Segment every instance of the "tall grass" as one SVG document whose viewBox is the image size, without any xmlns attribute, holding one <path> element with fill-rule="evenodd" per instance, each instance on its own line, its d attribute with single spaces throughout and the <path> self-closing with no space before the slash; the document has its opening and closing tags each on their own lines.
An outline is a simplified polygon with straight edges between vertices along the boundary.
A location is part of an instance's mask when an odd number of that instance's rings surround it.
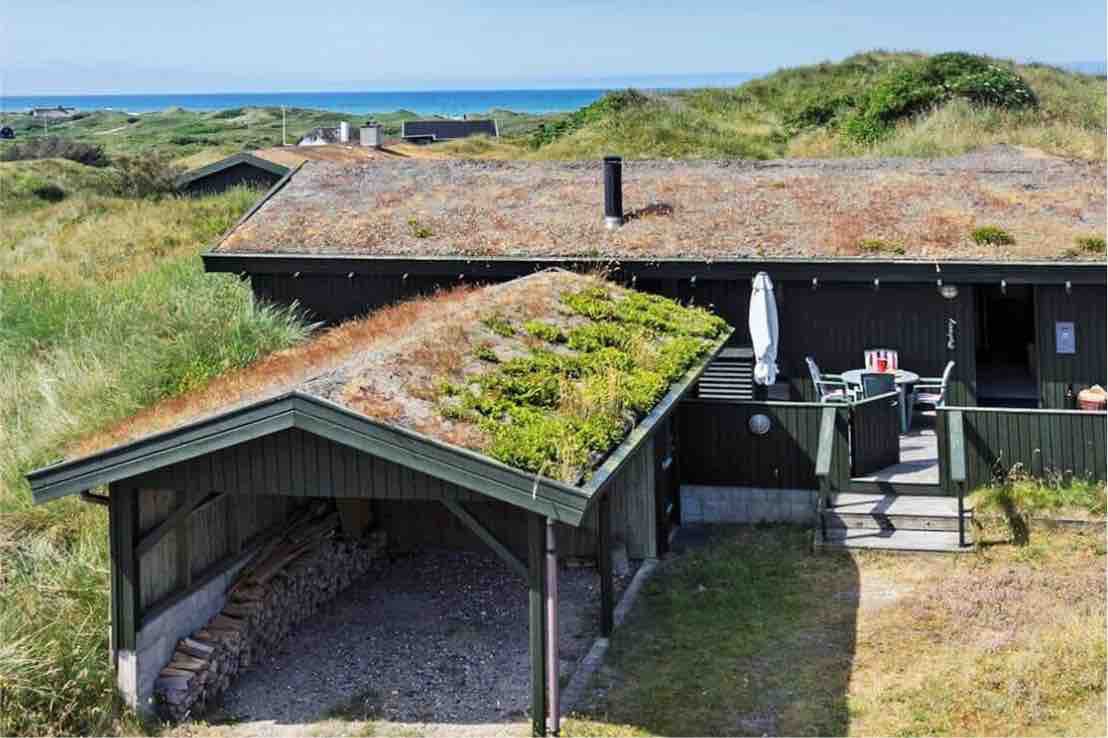
<svg viewBox="0 0 1108 738">
<path fill-rule="evenodd" d="M 58 457 L 66 445 L 163 397 L 200 386 L 219 373 L 301 340 L 307 331 L 294 312 L 255 304 L 248 287 L 230 276 L 205 274 L 195 254 L 207 240 L 241 213 L 257 193 L 237 192 L 205 199 L 128 200 L 75 193 L 70 202 L 21 209 L 14 217 L 30 225 L 19 240 L 0 242 L 0 413 L 0 653 L 0 734 L 102 734 L 137 729 L 115 699 L 108 655 L 109 596 L 106 512 L 70 499 L 33 508 L 23 474 Z M 91 215 L 98 227 L 88 227 L 84 220 L 58 228 L 73 210 Z M 160 256 L 157 232 L 176 239 L 172 248 Z M 38 245 L 35 259 L 22 252 L 30 239 Z M 86 251 L 79 257 L 68 250 L 79 242 Z M 70 268 L 75 259 L 89 268 Z"/>
</svg>

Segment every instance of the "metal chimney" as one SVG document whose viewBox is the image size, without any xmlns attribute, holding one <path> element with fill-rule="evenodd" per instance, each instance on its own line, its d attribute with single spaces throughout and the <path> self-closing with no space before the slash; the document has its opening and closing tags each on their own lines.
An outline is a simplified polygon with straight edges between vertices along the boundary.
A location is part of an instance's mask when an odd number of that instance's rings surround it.
<svg viewBox="0 0 1108 738">
<path fill-rule="evenodd" d="M 617 229 L 624 223 L 622 192 L 622 158 L 617 156 L 606 156 L 603 161 L 604 173 L 605 225 L 610 230 Z"/>
</svg>

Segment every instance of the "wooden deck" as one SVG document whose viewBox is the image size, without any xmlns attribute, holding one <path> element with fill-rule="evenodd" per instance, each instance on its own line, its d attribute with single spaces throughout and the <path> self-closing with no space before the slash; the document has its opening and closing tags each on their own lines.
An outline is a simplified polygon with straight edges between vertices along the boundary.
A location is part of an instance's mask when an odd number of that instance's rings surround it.
<svg viewBox="0 0 1108 738">
<path fill-rule="evenodd" d="M 972 550 L 972 507 L 967 506 L 962 513 L 965 524 L 966 545 L 960 545 L 958 504 L 955 498 L 924 496 L 843 493 L 831 496 L 815 534 L 816 548 L 829 549 L 835 548 L 957 553 Z"/>
<path fill-rule="evenodd" d="M 917 427 L 900 436 L 900 463 L 880 470 L 868 476 L 855 478 L 851 481 L 917 485 L 938 485 L 940 481 L 937 436 L 929 423 L 924 427 Z"/>
</svg>

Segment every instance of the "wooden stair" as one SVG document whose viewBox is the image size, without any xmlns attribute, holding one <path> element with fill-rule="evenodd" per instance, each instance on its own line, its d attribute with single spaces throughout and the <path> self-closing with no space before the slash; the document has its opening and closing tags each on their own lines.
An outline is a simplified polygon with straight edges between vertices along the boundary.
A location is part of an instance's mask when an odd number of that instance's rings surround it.
<svg viewBox="0 0 1108 738">
<path fill-rule="evenodd" d="M 966 546 L 959 546 L 957 499 L 952 497 L 859 493 L 840 493 L 832 496 L 828 507 L 822 511 L 822 518 L 815 534 L 815 548 L 820 549 L 868 549 L 877 550 L 957 553 L 973 550 L 972 531 L 973 509 L 967 504 L 964 514 Z"/>
</svg>

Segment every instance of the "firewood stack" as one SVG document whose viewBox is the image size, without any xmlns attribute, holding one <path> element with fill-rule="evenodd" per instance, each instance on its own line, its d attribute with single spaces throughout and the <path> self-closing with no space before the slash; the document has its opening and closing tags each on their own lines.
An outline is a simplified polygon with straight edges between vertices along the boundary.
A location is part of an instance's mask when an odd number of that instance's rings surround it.
<svg viewBox="0 0 1108 738">
<path fill-rule="evenodd" d="M 310 616 L 361 576 L 384 548 L 384 532 L 375 530 L 357 541 L 336 537 L 340 518 L 328 501 L 314 504 L 258 550 L 231 585 L 224 608 L 205 627 L 180 641 L 170 663 L 161 671 L 154 688 L 159 711 L 167 720 L 180 721 L 202 713 L 209 702 L 226 690 L 236 675 L 275 651 L 296 625 Z"/>
</svg>

